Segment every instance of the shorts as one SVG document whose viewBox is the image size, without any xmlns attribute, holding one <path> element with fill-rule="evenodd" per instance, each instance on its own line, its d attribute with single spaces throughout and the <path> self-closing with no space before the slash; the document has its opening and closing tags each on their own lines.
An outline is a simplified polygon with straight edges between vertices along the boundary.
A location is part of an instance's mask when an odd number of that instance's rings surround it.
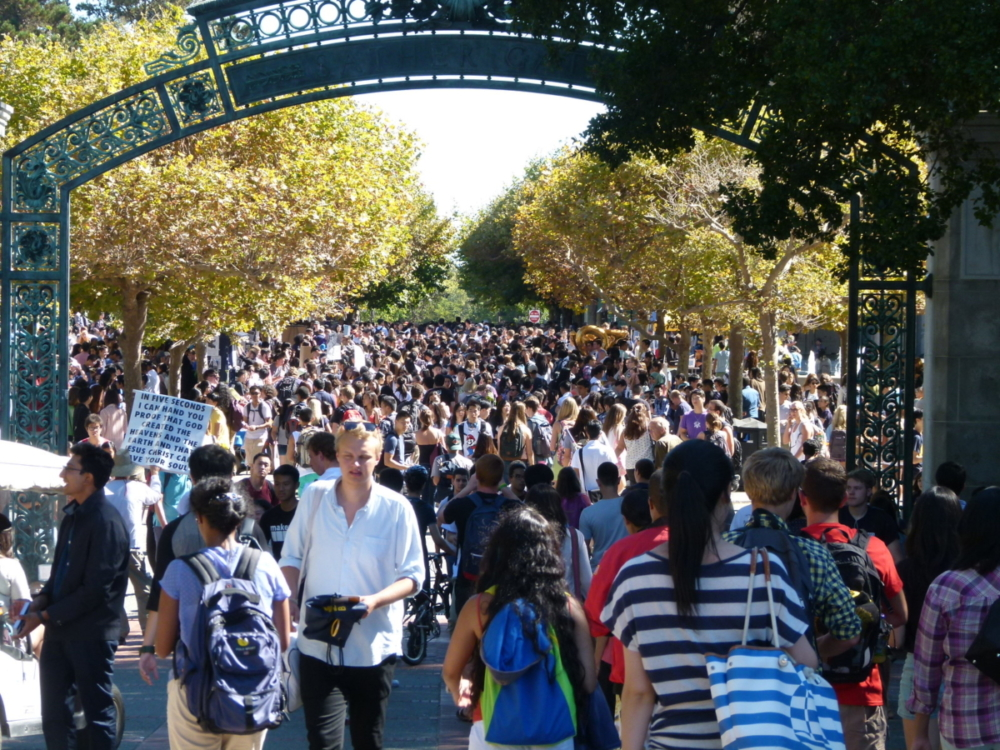
<svg viewBox="0 0 1000 750">
<path fill-rule="evenodd" d="M 912 720 L 915 718 L 914 714 L 906 708 L 906 703 L 913 690 L 914 670 L 915 658 L 913 653 L 907 653 L 901 676 L 899 688 L 899 697 L 897 709 L 898 716 L 903 719 Z M 936 718 L 939 712 L 939 707 L 931 714 L 931 718 Z M 939 696 L 943 696 L 943 685 Z M 940 697 L 937 705 L 940 706 Z"/>
</svg>

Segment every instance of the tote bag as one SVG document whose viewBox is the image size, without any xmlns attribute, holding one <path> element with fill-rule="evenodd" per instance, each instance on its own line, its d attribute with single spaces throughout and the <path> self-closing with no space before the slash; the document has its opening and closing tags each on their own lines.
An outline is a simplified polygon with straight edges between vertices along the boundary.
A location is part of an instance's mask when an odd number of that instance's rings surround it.
<svg viewBox="0 0 1000 750">
<path fill-rule="evenodd" d="M 710 688 L 724 750 L 738 750 L 772 748 L 801 748 L 809 750 L 844 750 L 845 746 L 836 694 L 828 682 L 815 670 L 797 663 L 780 648 L 772 591 L 769 560 L 766 549 L 753 549 L 751 559 L 747 603 L 742 644 L 731 649 L 727 655 L 706 655 Z M 758 553 L 763 557 L 764 575 L 771 620 L 772 646 L 747 646 Z"/>
</svg>

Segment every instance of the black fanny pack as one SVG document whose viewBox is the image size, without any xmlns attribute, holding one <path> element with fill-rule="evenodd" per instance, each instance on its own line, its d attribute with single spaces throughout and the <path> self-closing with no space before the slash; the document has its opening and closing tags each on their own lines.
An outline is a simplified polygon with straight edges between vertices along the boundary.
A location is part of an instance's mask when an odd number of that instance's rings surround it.
<svg viewBox="0 0 1000 750">
<path fill-rule="evenodd" d="M 347 597 L 334 594 L 312 597 L 306 603 L 304 637 L 325 643 L 343 649 L 353 628 L 368 612 L 367 606 L 359 601 L 359 597 Z"/>
</svg>

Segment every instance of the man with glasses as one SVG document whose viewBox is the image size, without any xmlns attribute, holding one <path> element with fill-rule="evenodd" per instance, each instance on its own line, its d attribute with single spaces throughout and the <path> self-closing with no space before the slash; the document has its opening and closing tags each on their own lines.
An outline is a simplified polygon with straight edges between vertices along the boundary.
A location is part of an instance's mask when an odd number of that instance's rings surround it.
<svg viewBox="0 0 1000 750">
<path fill-rule="evenodd" d="M 69 502 L 59 529 L 51 576 L 24 616 L 23 635 L 42 624 L 46 625 L 45 647 L 40 658 L 42 724 L 47 748 L 58 750 L 77 746 L 77 734 L 85 735 L 81 743 L 95 750 L 111 750 L 116 732 L 116 716 L 112 696 L 112 667 L 121 629 L 120 614 L 124 606 L 130 541 L 121 515 L 106 499 L 104 488 L 115 464 L 110 455 L 93 444 L 77 444 L 72 447 L 70 459 L 61 474 Z M 77 732 L 70 707 L 73 693 L 80 697 L 87 726 Z"/>
</svg>

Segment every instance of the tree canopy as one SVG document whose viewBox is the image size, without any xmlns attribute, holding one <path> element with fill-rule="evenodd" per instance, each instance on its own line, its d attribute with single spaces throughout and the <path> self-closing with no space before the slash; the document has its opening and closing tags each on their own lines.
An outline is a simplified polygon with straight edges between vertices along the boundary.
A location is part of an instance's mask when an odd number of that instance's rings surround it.
<svg viewBox="0 0 1000 750">
<path fill-rule="evenodd" d="M 183 343 L 205 339 L 222 330 L 262 329 L 275 334 L 291 320 L 328 311 L 395 273 L 434 276 L 433 265 L 446 250 L 448 228 L 417 181 L 415 137 L 372 110 L 345 98 L 265 113 L 197 134 L 129 162 L 76 189 L 73 195 L 73 301 L 90 309 L 115 311 L 122 320 L 127 387 L 135 388 L 141 377 L 137 366 L 144 335 Z M 76 47 L 42 38 L 0 40 L 0 63 L 10 66 L 10 102 L 16 109 L 7 143 L 12 143 L 87 103 L 145 78 L 142 66 L 152 51 L 170 46 L 179 18 L 172 16 L 127 25 L 101 24 Z"/>
<path fill-rule="evenodd" d="M 513 9 L 523 28 L 552 37 L 603 42 L 622 50 L 614 65 L 595 71 L 609 110 L 595 118 L 588 132 L 588 148 L 616 165 L 639 153 L 665 158 L 695 146 L 694 131 L 711 131 L 740 121 L 753 106 L 766 106 L 760 149 L 749 157 L 760 169 L 760 189 L 726 185 L 726 211 L 741 236 L 775 258 L 779 243 L 793 237 L 830 240 L 845 222 L 848 198 L 859 193 L 865 205 L 860 238 L 867 259 L 887 269 L 902 269 L 926 257 L 926 242 L 940 236 L 952 209 L 976 187 L 982 190 L 978 212 L 981 220 L 1000 210 L 1000 164 L 981 152 L 960 126 L 983 111 L 1000 111 L 1000 5 L 993 3 L 956 3 L 946 0 L 876 0 L 872 2 L 795 0 L 691 1 L 685 0 L 520 0 Z M 918 168 L 927 154 L 934 154 L 930 170 Z"/>
<path fill-rule="evenodd" d="M 90 27 L 90 22 L 74 17 L 69 4 L 55 0 L 0 0 L 0 36 L 10 36 L 23 39 L 35 35 L 52 36 L 68 42 L 77 42 Z M 0 70 L 0 75 L 4 75 L 6 71 Z"/>
</svg>

